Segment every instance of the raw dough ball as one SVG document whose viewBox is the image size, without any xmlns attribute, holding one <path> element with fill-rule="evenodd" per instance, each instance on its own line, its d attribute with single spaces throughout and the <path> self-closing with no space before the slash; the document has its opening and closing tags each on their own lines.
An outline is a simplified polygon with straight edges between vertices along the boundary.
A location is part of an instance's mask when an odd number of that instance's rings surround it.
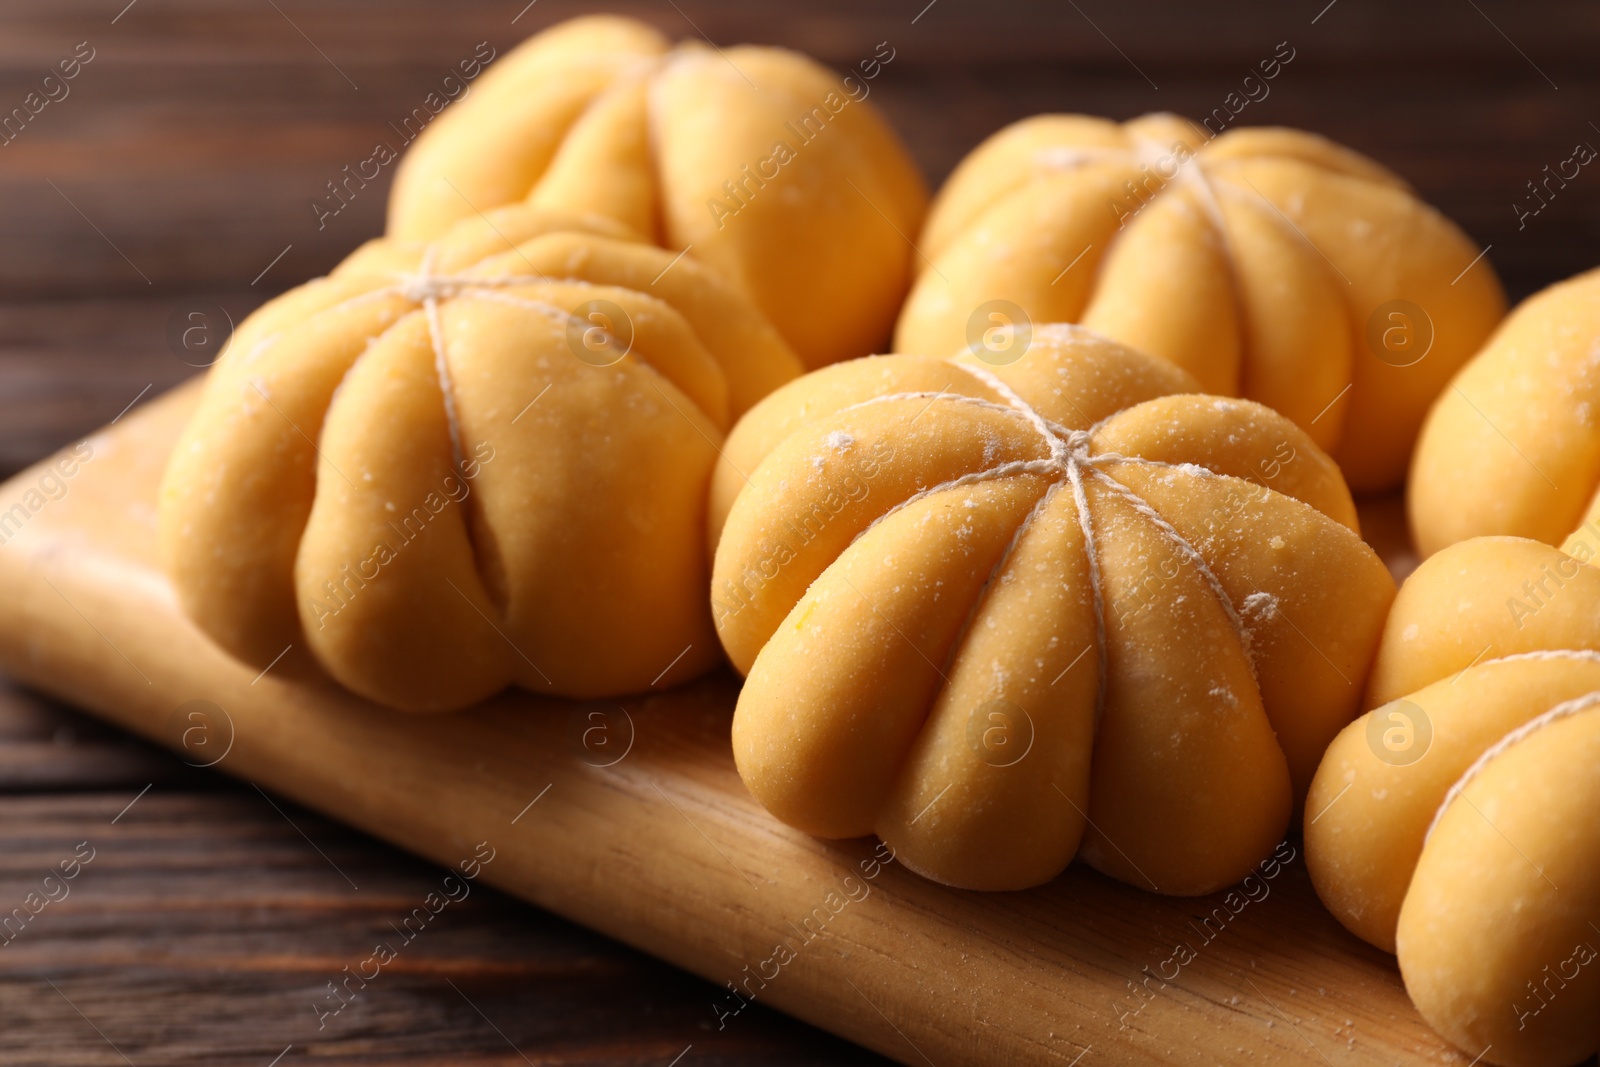
<svg viewBox="0 0 1600 1067">
<path fill-rule="evenodd" d="M 1398 956 L 1408 991 L 1429 1023 L 1471 1056 L 1487 1049 L 1485 1061 L 1517 1067 L 1564 1067 L 1591 1058 L 1600 1044 L 1600 834 L 1600 691 L 1545 713 L 1529 732 L 1489 760 L 1447 800 L 1417 866 L 1399 919 Z"/>
<path fill-rule="evenodd" d="M 1354 712 L 1394 584 L 1357 532 L 1352 501 L 1334 463 L 1288 420 L 1253 402 L 1198 395 L 1187 373 L 1077 327 L 1040 329 L 1025 356 L 1006 367 L 905 355 L 856 360 L 798 379 L 759 404 L 729 438 L 713 495 L 711 527 L 723 526 L 713 574 L 713 612 L 726 652 L 747 678 L 732 725 L 736 763 L 750 790 L 779 819 L 820 837 L 882 836 L 909 866 L 939 881 L 967 888 L 1014 889 L 1049 881 L 1077 855 L 1115 878 L 1170 894 L 1202 894 L 1237 881 L 1278 843 L 1326 743 Z"/>
<path fill-rule="evenodd" d="M 462 708 L 512 683 L 549 695 L 596 697 L 643 689 L 689 645 L 673 676 L 682 681 L 718 659 L 703 595 L 707 576 L 704 520 L 709 477 L 724 431 L 741 411 L 800 371 L 799 360 L 745 297 L 700 263 L 636 241 L 605 219 L 575 220 L 518 205 L 464 221 L 432 246 L 383 238 L 362 247 L 332 273 L 270 301 L 242 324 L 209 376 L 199 408 L 174 451 L 161 489 L 160 530 L 164 563 L 184 609 L 222 648 L 262 668 L 292 645 L 308 648 L 336 680 L 369 698 L 401 709 Z"/>
<path fill-rule="evenodd" d="M 1519 305 L 1435 402 L 1419 439 L 1408 496 L 1411 526 L 1420 551 L 1427 555 L 1471 536 L 1516 535 L 1559 545 L 1571 530 L 1600 517 L 1600 276 L 1598 269 L 1545 289 Z"/>
<path fill-rule="evenodd" d="M 803 55 L 775 48 L 744 46 L 715 50 L 694 39 L 675 46 L 642 22 L 596 15 L 557 24 L 497 60 L 462 99 L 429 124 L 401 162 L 389 204 L 389 234 L 400 239 L 436 239 L 458 220 L 516 200 L 566 214 L 604 216 L 668 250 L 686 249 L 744 289 L 810 367 L 876 351 L 886 340 L 911 277 L 911 244 L 926 211 L 927 188 L 905 148 L 868 99 L 873 83 L 859 72 L 844 81 Z"/>
<path fill-rule="evenodd" d="M 1249 397 L 1291 418 L 1336 459 L 1354 490 L 1398 486 L 1427 406 L 1502 317 L 1505 302 L 1497 279 L 1476 245 L 1386 169 L 1321 137 L 1289 129 L 1235 129 L 1214 138 L 1190 121 L 1158 113 L 1123 124 L 1083 116 L 1045 115 L 1021 121 L 991 137 L 961 164 L 939 195 L 918 245 L 931 262 L 923 268 L 897 324 L 897 351 L 946 353 L 968 346 L 992 315 L 1015 319 L 1017 307 L 1034 322 L 1080 322 L 1187 369 L 1205 392 Z"/>
<path fill-rule="evenodd" d="M 1396 598 L 1372 673 L 1368 714 L 1346 727 L 1330 745 L 1307 798 L 1305 836 L 1308 867 L 1321 898 L 1348 929 L 1397 955 L 1406 985 L 1424 1018 L 1467 1053 L 1491 1063 L 1559 1067 L 1591 1055 L 1600 1043 L 1600 963 L 1595 963 L 1600 917 L 1600 775 L 1600 610 L 1600 571 L 1539 542 L 1495 536 L 1464 541 L 1433 555 L 1411 576 Z"/>
</svg>

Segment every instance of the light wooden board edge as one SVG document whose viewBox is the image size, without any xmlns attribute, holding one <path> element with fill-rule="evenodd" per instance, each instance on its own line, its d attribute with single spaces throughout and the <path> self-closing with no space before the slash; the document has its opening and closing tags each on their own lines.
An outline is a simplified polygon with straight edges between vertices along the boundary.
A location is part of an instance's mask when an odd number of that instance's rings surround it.
<svg viewBox="0 0 1600 1067">
<path fill-rule="evenodd" d="M 1180 901 L 1144 894 L 1075 866 L 1051 885 L 1023 893 L 973 894 L 936 886 L 892 863 L 873 867 L 873 842 L 818 842 L 776 823 L 747 795 L 734 771 L 726 731 L 737 686 L 726 674 L 624 703 L 635 729 L 628 755 L 608 768 L 571 739 L 575 706 L 509 693 L 459 716 L 408 716 L 364 703 L 288 664 L 261 676 L 223 655 L 184 620 L 154 562 L 155 488 L 168 451 L 195 398 L 192 385 L 151 403 L 89 440 L 94 456 L 0 548 L 0 670 L 180 751 L 184 746 L 172 713 L 189 699 L 214 701 L 231 720 L 231 745 L 218 767 L 451 868 L 486 840 L 496 855 L 481 877 L 505 890 L 712 980 L 754 991 L 754 998 L 908 1064 L 1183 1063 L 1256 1059 L 1295 1065 L 1465 1062 L 1416 1016 L 1390 958 L 1346 933 L 1317 903 L 1298 853 L 1235 914 L 1219 897 Z M 43 464 L 0 486 L 0 512 L 39 486 Z M 706 1008 L 711 1025 L 738 1026 L 733 994 Z"/>
</svg>

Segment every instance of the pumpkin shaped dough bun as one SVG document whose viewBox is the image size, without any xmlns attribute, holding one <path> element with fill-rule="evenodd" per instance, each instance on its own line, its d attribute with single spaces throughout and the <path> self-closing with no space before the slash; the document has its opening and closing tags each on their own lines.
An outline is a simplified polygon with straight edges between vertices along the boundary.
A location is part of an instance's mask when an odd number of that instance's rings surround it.
<svg viewBox="0 0 1600 1067">
<path fill-rule="evenodd" d="M 185 613 L 226 651 L 262 669 L 292 647 L 308 650 L 335 679 L 364 697 L 405 710 L 463 708 L 511 684 L 555 696 L 596 697 L 644 689 L 681 653 L 671 680 L 683 681 L 718 661 L 704 596 L 706 491 L 721 438 L 737 414 L 800 371 L 799 359 L 742 293 L 693 259 L 632 240 L 623 228 L 594 215 L 577 220 L 518 204 L 467 219 L 431 245 L 380 238 L 363 246 L 333 272 L 270 301 L 242 323 L 209 375 L 199 406 L 169 461 L 159 498 L 161 556 Z"/>
<path fill-rule="evenodd" d="M 1549 545 L 1522 538 L 1488 537 L 1464 540 L 1428 558 L 1398 592 L 1372 673 L 1367 713 L 1337 735 L 1316 774 L 1306 805 L 1305 839 L 1308 868 L 1321 899 L 1349 930 L 1396 955 L 1405 984 L 1422 1017 L 1470 1057 L 1515 1067 L 1566 1067 L 1600 1050 L 1600 774 L 1600 570 Z M 1594 537 L 1580 555 L 1594 557 Z"/>
<path fill-rule="evenodd" d="M 400 162 L 389 204 L 389 234 L 400 239 L 434 240 L 457 221 L 514 201 L 570 215 L 597 215 L 616 221 L 635 236 L 674 251 L 686 249 L 747 293 L 809 367 L 867 354 L 884 345 L 911 277 L 911 244 L 926 211 L 927 187 L 903 145 L 869 100 L 875 78 L 895 53 L 882 44 L 842 79 L 803 55 L 777 48 L 745 46 L 714 49 L 694 39 L 675 45 L 640 21 L 604 15 L 577 18 L 554 25 L 493 62 L 467 94 L 428 125 Z"/>
<path fill-rule="evenodd" d="M 1600 518 L 1600 269 L 1549 287 L 1521 303 L 1440 396 L 1427 417 L 1414 459 L 1408 495 L 1409 519 L 1418 548 L 1426 555 L 1473 536 L 1514 535 L 1559 545 L 1570 530 Z"/>
<path fill-rule="evenodd" d="M 1353 490 L 1398 487 L 1424 414 L 1456 369 L 1479 347 L 1505 311 L 1501 286 L 1478 246 L 1385 167 L 1319 136 L 1282 128 L 1236 128 L 1214 137 L 1200 125 L 1174 115 L 1152 114 L 1124 123 L 1077 115 L 1041 115 L 1013 124 L 989 138 L 965 159 L 940 191 L 918 245 L 927 257 L 899 319 L 895 347 L 902 352 L 952 352 L 991 319 L 1082 323 L 1190 371 L 1203 392 L 1253 398 L 1291 419 L 1338 462 Z"/>
<path fill-rule="evenodd" d="M 779 819 L 819 837 L 881 836 L 911 868 L 943 883 L 974 889 L 1018 889 L 1051 880 L 1076 856 L 1127 883 L 1169 894 L 1203 894 L 1239 880 L 1280 841 L 1326 743 L 1353 715 L 1394 584 L 1358 531 L 1351 498 L 1334 463 L 1295 424 L 1254 402 L 1198 394 L 1188 373 L 1076 326 L 1036 329 L 1025 355 L 1006 365 L 905 355 L 868 358 L 821 370 L 787 385 L 755 407 L 728 438 L 712 493 L 712 529 L 721 529 L 713 573 L 712 610 L 723 646 L 746 679 L 732 725 L 737 768 L 754 795 Z"/>
</svg>

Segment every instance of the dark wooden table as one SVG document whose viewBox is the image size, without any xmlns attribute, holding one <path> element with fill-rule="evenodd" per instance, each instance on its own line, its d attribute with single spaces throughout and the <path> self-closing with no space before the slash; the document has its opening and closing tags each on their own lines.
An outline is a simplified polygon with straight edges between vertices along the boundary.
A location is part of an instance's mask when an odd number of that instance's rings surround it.
<svg viewBox="0 0 1600 1067">
<path fill-rule="evenodd" d="M 399 967 L 320 1029 L 314 999 L 427 893 L 439 875 L 427 865 L 234 781 L 202 771 L 0 680 L 0 921 L 37 890 L 61 896 L 0 940 L 0 1064 L 326 1063 L 733 1064 L 865 1063 L 877 1058 L 761 1008 L 717 1031 L 710 985 L 482 887 L 419 940 Z M 168 327 L 192 311 L 221 307 L 235 322 L 269 295 L 325 270 L 380 228 L 385 188 L 377 181 L 320 230 L 311 203 L 345 164 L 355 162 L 482 40 L 503 52 L 529 32 L 596 5 L 556 0 L 333 0 L 0 0 L 0 116 L 8 115 L 63 57 L 93 54 L 68 89 L 0 147 L 0 476 L 9 474 L 195 372 L 175 355 Z M 1600 170 L 1587 167 L 1529 218 L 1529 187 L 1584 142 L 1600 147 L 1600 8 L 1581 0 L 1536 5 L 1497 0 L 1176 3 L 778 0 L 623 0 L 609 5 L 679 35 L 791 45 L 845 68 L 889 41 L 896 58 L 872 90 L 935 180 L 998 125 L 1041 110 L 1080 110 L 1124 117 L 1155 109 L 1206 115 L 1286 40 L 1296 57 L 1237 121 L 1303 126 L 1330 135 L 1391 165 L 1484 245 L 1515 298 L 1600 261 Z M 43 877 L 82 844 L 95 857 L 63 891 Z"/>
</svg>

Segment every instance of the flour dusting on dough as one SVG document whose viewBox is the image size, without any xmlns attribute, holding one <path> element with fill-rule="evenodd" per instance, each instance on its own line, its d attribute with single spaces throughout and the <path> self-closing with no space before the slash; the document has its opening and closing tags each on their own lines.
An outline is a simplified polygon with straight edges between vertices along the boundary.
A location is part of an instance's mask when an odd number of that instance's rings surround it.
<svg viewBox="0 0 1600 1067">
<path fill-rule="evenodd" d="M 1240 609 L 1240 616 L 1243 626 L 1241 634 L 1247 655 L 1254 652 L 1254 630 L 1256 626 L 1277 616 L 1279 601 L 1277 597 L 1262 590 L 1245 596 Z"/>
<path fill-rule="evenodd" d="M 1208 692 L 1208 695 L 1218 698 L 1229 707 L 1237 707 L 1239 703 L 1238 697 L 1231 689 L 1221 686 L 1211 688 Z"/>
<path fill-rule="evenodd" d="M 1279 602 L 1278 598 L 1269 593 L 1261 591 L 1247 595 L 1244 599 L 1242 607 L 1243 614 L 1254 619 L 1264 620 L 1273 618 L 1277 614 Z"/>
</svg>

